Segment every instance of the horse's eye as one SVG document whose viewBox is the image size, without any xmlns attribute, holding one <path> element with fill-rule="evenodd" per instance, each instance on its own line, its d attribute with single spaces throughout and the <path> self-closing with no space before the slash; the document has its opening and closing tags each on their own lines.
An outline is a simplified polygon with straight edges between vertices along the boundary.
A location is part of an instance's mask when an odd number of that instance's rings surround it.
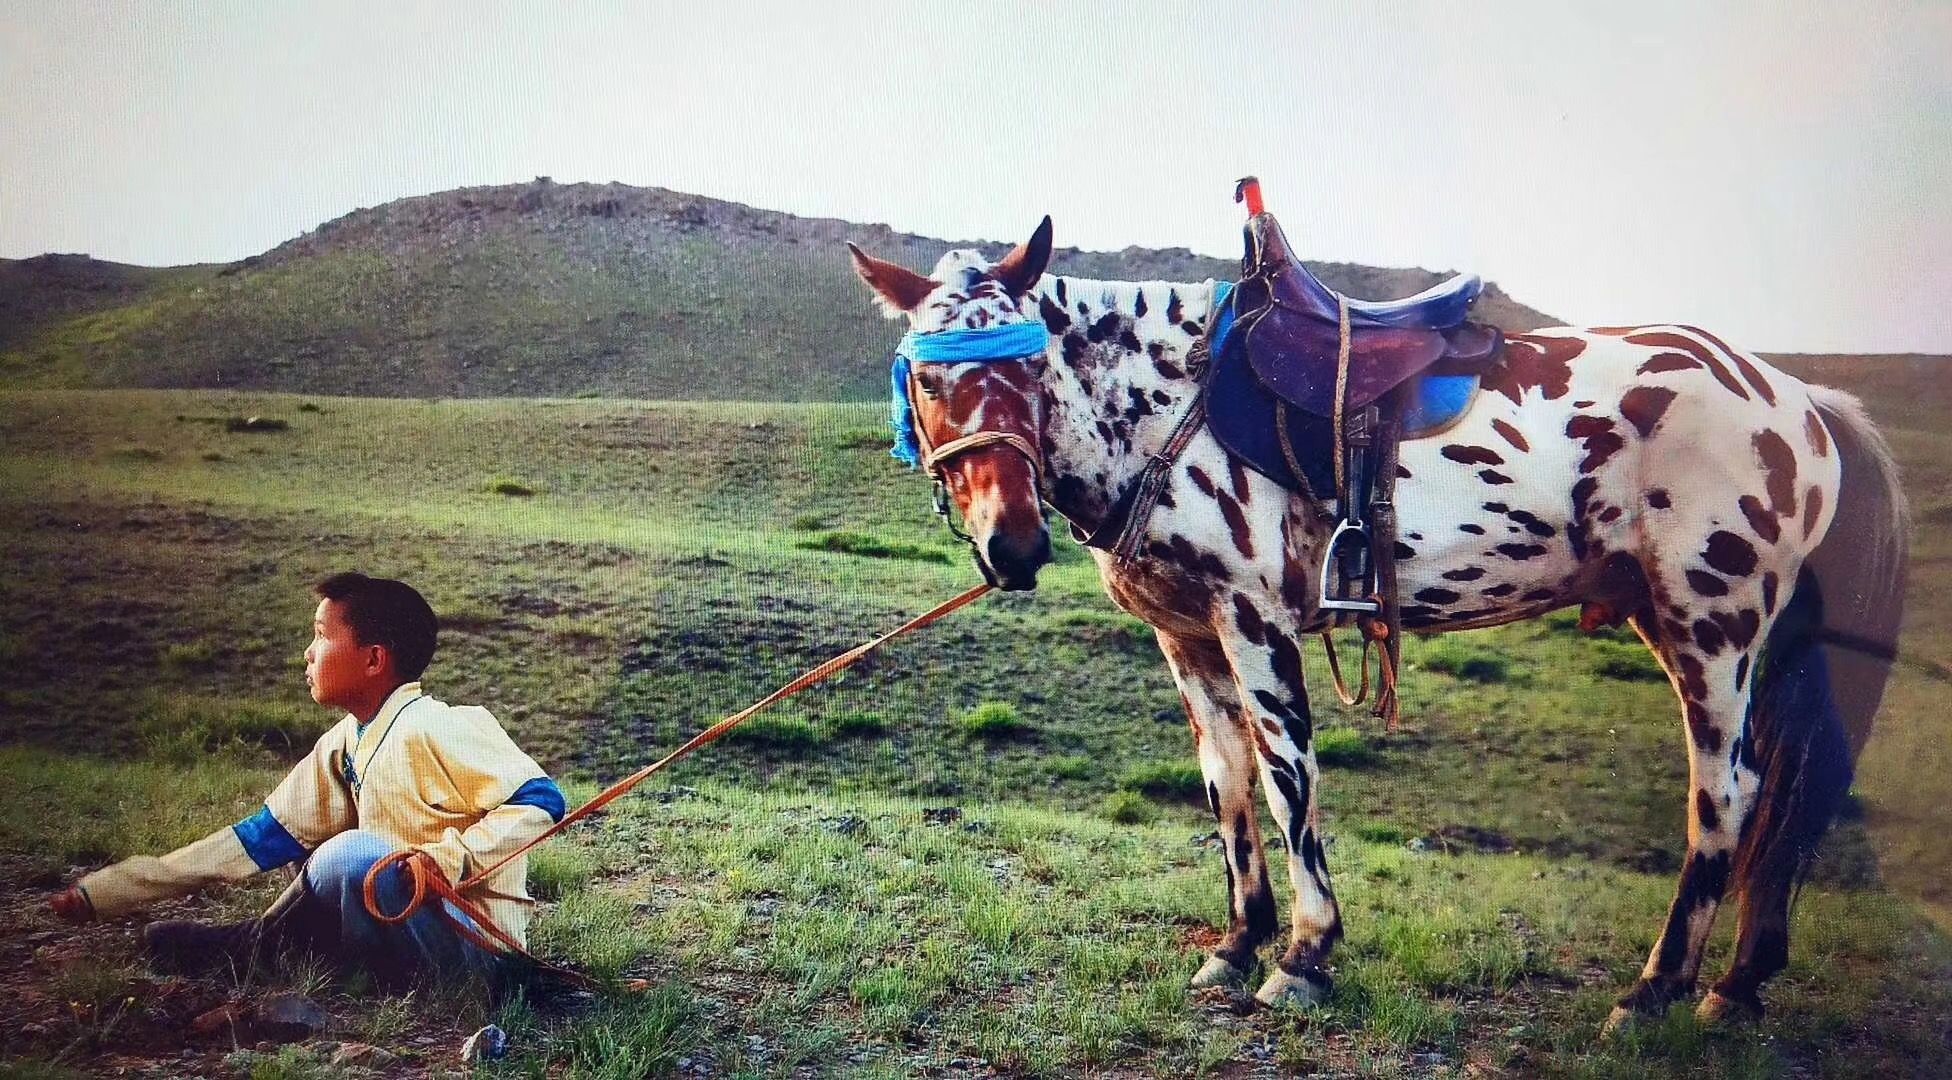
<svg viewBox="0 0 1952 1080">
<path fill-rule="evenodd" d="M 936 373 L 925 371 L 917 376 L 917 381 L 924 396 L 930 399 L 939 399 L 943 392 L 943 381 L 940 375 Z"/>
</svg>

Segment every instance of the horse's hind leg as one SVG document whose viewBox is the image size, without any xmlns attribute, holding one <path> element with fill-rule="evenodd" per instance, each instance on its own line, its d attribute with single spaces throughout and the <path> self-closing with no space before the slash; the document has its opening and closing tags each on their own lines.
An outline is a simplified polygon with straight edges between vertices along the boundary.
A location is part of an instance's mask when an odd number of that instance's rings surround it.
<svg viewBox="0 0 1952 1080">
<path fill-rule="evenodd" d="M 1277 920 L 1254 800 L 1255 754 L 1249 734 L 1242 729 L 1242 713 L 1227 660 L 1217 643 L 1159 633 L 1158 640 L 1177 682 L 1187 710 L 1209 803 L 1216 819 L 1228 887 L 1229 924 L 1225 935 L 1190 983 L 1193 988 L 1242 984 L 1255 966 L 1257 949 L 1275 933 Z"/>
<path fill-rule="evenodd" d="M 1784 880 L 1749 884 L 1743 891 L 1735 958 L 1729 972 L 1702 1000 L 1696 1015 L 1705 1022 L 1757 1019 L 1764 1012 L 1759 992 L 1763 983 L 1787 965 L 1789 913 L 1791 886 Z"/>
<path fill-rule="evenodd" d="M 1693 994 L 1706 942 L 1730 882 L 1737 845 L 1752 811 L 1758 784 L 1746 720 L 1756 657 L 1775 606 L 1776 585 L 1709 577 L 1698 569 L 1682 584 L 1655 582 L 1652 611 L 1635 616 L 1635 623 L 1668 672 L 1680 699 L 1689 743 L 1688 853 L 1665 925 L 1635 985 L 1621 997 L 1608 1022 L 1609 1030 L 1637 1015 L 1660 1016 L 1673 1002 Z"/>
</svg>

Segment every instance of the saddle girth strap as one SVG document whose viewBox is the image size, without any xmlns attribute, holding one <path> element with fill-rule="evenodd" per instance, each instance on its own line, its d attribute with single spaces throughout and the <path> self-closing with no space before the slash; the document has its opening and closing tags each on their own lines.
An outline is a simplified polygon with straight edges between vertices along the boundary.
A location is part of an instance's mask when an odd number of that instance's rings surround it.
<svg viewBox="0 0 1952 1080">
<path fill-rule="evenodd" d="M 1348 298 L 1337 291 L 1339 335 L 1337 365 L 1337 376 L 1333 412 L 1333 438 L 1335 479 L 1339 496 L 1342 500 L 1343 518 L 1348 518 L 1349 493 L 1345 462 L 1345 415 L 1351 356 L 1351 333 Z M 1288 449 L 1285 437 L 1285 420 L 1283 420 L 1283 449 L 1289 453 L 1292 468 L 1292 452 Z"/>
<path fill-rule="evenodd" d="M 1381 683 L 1373 714 L 1385 720 L 1388 730 L 1395 731 L 1401 715 L 1396 686 L 1401 647 L 1400 603 L 1396 570 L 1397 523 L 1393 496 L 1397 473 L 1404 391 L 1400 388 L 1389 396 L 1376 432 L 1374 497 L 1369 508 L 1372 565 L 1380 614 L 1365 618 L 1377 624 L 1380 647 L 1378 661 Z"/>
</svg>

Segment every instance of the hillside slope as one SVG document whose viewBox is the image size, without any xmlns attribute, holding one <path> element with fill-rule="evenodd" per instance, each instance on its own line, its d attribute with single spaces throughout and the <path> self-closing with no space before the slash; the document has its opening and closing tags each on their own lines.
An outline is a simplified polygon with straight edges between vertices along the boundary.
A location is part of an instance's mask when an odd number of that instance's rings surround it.
<svg viewBox="0 0 1952 1080">
<path fill-rule="evenodd" d="M 950 247 L 980 245 L 1000 254 L 1005 244 L 934 240 L 832 219 L 803 218 L 655 188 L 538 181 L 529 184 L 456 190 L 354 211 L 264 254 L 223 266 L 147 269 L 70 256 L 0 262 L 0 384 L 72 387 L 223 388 L 392 397 L 574 396 L 797 401 L 873 399 L 885 392 L 886 358 L 897 331 L 877 315 L 847 265 L 845 241 L 921 269 Z M 1117 253 L 1056 252 L 1054 271 L 1100 278 L 1191 280 L 1236 275 L 1237 263 L 1176 250 L 1126 249 Z M 1446 275 L 1320 263 L 1316 271 L 1336 288 L 1361 297 L 1404 296 Z M 1490 287 L 1482 315 L 1512 330 L 1552 322 Z"/>
</svg>

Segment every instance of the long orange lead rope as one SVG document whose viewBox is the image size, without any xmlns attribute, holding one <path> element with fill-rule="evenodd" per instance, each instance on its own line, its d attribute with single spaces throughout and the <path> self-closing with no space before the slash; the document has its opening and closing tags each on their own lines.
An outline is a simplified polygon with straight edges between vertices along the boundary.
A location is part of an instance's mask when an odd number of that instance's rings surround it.
<svg viewBox="0 0 1952 1080">
<path fill-rule="evenodd" d="M 969 590 L 881 636 L 833 658 L 804 673 L 760 701 L 712 725 L 658 761 L 626 777 L 486 869 L 451 885 L 431 859 L 415 859 L 419 849 L 408 848 L 388 854 L 370 869 L 363 883 L 363 899 L 368 913 L 385 925 L 398 925 L 417 913 L 431 892 L 447 902 L 455 911 L 444 906 L 436 909 L 466 939 L 486 951 L 518 955 L 547 971 L 582 982 L 589 981 L 579 974 L 539 961 L 497 925 L 472 901 L 461 895 L 543 842 L 599 810 L 646 779 L 699 748 L 713 742 L 758 712 L 839 672 L 894 638 L 924 627 L 973 602 L 993 588 L 988 582 Z M 402 911 L 389 915 L 381 910 L 377 892 L 380 875 L 393 866 L 404 862 L 413 879 L 413 893 Z"/>
</svg>

